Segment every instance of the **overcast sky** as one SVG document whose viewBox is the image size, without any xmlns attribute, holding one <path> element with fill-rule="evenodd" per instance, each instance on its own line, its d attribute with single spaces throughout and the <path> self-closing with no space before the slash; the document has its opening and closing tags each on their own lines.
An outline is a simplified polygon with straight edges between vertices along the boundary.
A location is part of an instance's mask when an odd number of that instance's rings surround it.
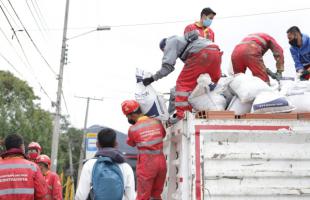
<svg viewBox="0 0 310 200">
<path fill-rule="evenodd" d="M 98 124 L 111 127 L 126 133 L 128 128 L 127 120 L 122 114 L 120 105 L 123 100 L 134 98 L 135 84 L 135 69 L 139 67 L 153 73 L 161 67 L 162 52 L 158 49 L 158 44 L 161 39 L 172 35 L 182 35 L 185 26 L 199 19 L 202 8 L 211 7 L 217 14 L 211 26 L 215 33 L 215 40 L 224 53 L 222 60 L 222 70 L 227 71 L 230 66 L 230 55 L 235 45 L 245 36 L 250 33 L 261 32 L 268 33 L 274 37 L 285 50 L 285 74 L 289 76 L 294 75 L 294 67 L 286 37 L 286 30 L 293 25 L 299 26 L 303 33 L 310 34 L 310 28 L 308 20 L 310 16 L 310 0 L 289 1 L 271 0 L 249 1 L 237 0 L 233 1 L 221 0 L 202 1 L 198 0 L 185 1 L 181 0 L 162 0 L 150 1 L 136 0 L 126 1 L 115 0 L 111 1 L 95 0 L 71 0 L 70 4 L 68 38 L 94 29 L 99 25 L 112 26 L 111 31 L 94 32 L 68 41 L 68 63 L 65 67 L 64 74 L 64 94 L 67 104 L 68 112 L 62 100 L 62 113 L 71 115 L 69 119 L 74 127 L 83 128 L 86 105 L 86 100 L 75 98 L 75 96 L 87 96 L 105 99 L 101 101 L 92 101 L 90 105 L 88 125 Z M 14 65 L 18 72 L 14 71 L 12 67 L 2 58 L 0 58 L 0 69 L 10 71 L 20 78 L 27 81 L 34 89 L 37 96 L 41 98 L 39 102 L 44 109 L 54 112 L 55 108 L 51 108 L 51 101 L 40 88 L 39 83 L 44 88 L 51 100 L 56 101 L 57 84 L 56 77 L 37 52 L 24 31 L 18 31 L 17 34 L 31 65 L 27 65 L 22 52 L 14 36 L 12 40 L 12 32 L 2 12 L 0 18 L 0 25 L 1 29 L 0 38 L 1 44 L 0 53 Z M 65 7 L 65 0 L 11 0 L 12 4 L 32 38 L 54 71 L 58 74 L 60 55 L 63 22 Z M 167 92 L 175 85 L 175 81 L 183 66 L 181 62 L 177 62 L 176 70 L 167 77 L 153 84 L 154 88 L 161 92 Z M 1 0 L 0 4 L 5 10 L 15 30 L 22 29 L 7 0 Z M 264 58 L 267 66 L 275 70 L 275 63 L 270 52 Z M 27 2 L 35 18 L 33 18 L 27 4 Z M 297 10 L 298 11 L 278 12 L 278 11 Z"/>
</svg>

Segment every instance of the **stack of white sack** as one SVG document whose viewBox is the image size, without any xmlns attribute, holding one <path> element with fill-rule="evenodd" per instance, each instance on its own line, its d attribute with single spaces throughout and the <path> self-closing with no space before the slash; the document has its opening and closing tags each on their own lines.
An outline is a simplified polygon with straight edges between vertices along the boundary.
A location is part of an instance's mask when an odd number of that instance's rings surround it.
<svg viewBox="0 0 310 200">
<path fill-rule="evenodd" d="M 158 94 L 155 90 L 151 85 L 145 86 L 144 86 L 142 82 L 143 78 L 146 78 L 151 76 L 151 74 L 144 71 L 140 69 L 136 69 L 136 78 L 137 82 L 136 86 L 135 97 L 136 101 L 140 104 L 140 107 L 143 113 L 144 114 L 150 117 L 156 118 L 160 120 L 164 121 L 168 120 L 169 116 L 165 102 L 163 96 Z"/>
<path fill-rule="evenodd" d="M 290 102 L 294 105 L 296 109 L 293 111 L 298 113 L 303 112 L 310 112 L 310 81 L 298 81 L 300 80 L 295 81 L 292 79 L 288 80 L 281 80 L 280 82 L 281 94 L 285 95 Z"/>
<path fill-rule="evenodd" d="M 209 85 L 212 84 L 211 78 L 210 78 L 209 74 L 201 74 L 197 80 L 197 85 L 195 89 L 192 92 L 188 99 L 189 102 L 195 111 L 222 111 L 226 109 L 227 103 L 225 97 L 221 94 L 222 92 L 222 88 L 221 90 L 220 86 L 212 91 L 210 91 Z"/>
<path fill-rule="evenodd" d="M 257 77 L 246 75 L 241 73 L 235 75 L 233 80 L 229 86 L 235 95 L 236 95 L 230 103 L 227 110 L 234 111 L 236 115 L 242 115 L 248 113 L 275 113 L 290 112 L 295 109 L 295 108 L 283 94 L 279 93 L 279 85 L 274 85 L 270 86 L 259 78 Z"/>
</svg>

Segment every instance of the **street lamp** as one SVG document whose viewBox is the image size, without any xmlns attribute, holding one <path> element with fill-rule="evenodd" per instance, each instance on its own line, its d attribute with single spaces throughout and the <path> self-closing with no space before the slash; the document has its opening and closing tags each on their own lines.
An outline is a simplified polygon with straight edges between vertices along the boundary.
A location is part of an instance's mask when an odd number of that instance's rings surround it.
<svg viewBox="0 0 310 200">
<path fill-rule="evenodd" d="M 66 39 L 67 41 L 70 40 L 83 36 L 96 31 L 107 31 L 111 30 L 111 26 L 98 26 L 97 28 L 83 33 L 77 35 Z"/>
</svg>

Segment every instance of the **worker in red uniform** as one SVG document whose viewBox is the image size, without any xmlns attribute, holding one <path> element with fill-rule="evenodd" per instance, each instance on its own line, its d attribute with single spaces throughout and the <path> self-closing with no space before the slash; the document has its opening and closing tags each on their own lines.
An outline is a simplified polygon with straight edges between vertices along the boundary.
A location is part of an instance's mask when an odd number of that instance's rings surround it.
<svg viewBox="0 0 310 200">
<path fill-rule="evenodd" d="M 28 146 L 28 159 L 31 161 L 36 162 L 37 157 L 41 154 L 42 150 L 42 149 L 39 143 L 35 142 L 31 142 Z"/>
<path fill-rule="evenodd" d="M 6 150 L 1 156 L 3 158 L 0 162 L 0 199 L 3 200 L 42 200 L 48 199 L 47 190 L 47 185 L 42 175 L 38 166 L 34 163 L 26 159 L 24 142 L 22 137 L 18 134 L 11 134 L 6 137 L 4 142 Z"/>
<path fill-rule="evenodd" d="M 51 171 L 50 170 L 50 166 L 51 162 L 50 158 L 46 155 L 42 154 L 36 159 L 36 161 L 44 177 L 47 184 L 48 189 L 48 193 L 53 200 L 62 200 L 62 188 L 59 176 L 55 173 Z"/>
<path fill-rule="evenodd" d="M 180 58 L 185 64 L 176 82 L 175 106 L 176 110 L 176 116 L 169 119 L 169 123 L 173 124 L 184 118 L 184 112 L 188 110 L 191 111 L 192 108 L 188 102 L 188 97 L 197 85 L 197 78 L 202 74 L 209 74 L 213 83 L 216 84 L 221 76 L 221 59 L 222 53 L 217 45 L 206 39 L 198 36 L 198 32 L 194 30 L 194 31 L 188 33 L 181 37 L 175 36 L 163 39 L 160 43 L 160 47 L 164 54 L 162 61 L 162 68 L 150 77 L 143 79 L 143 84 L 146 86 L 166 76 L 172 72 L 177 59 Z"/>
<path fill-rule="evenodd" d="M 165 130 L 162 124 L 158 119 L 150 118 L 142 114 L 139 103 L 134 100 L 127 100 L 122 103 L 122 110 L 128 121 L 132 125 L 129 129 L 128 134 L 127 144 L 131 146 L 137 146 L 139 152 L 137 164 L 137 200 L 161 200 L 161 193 L 162 193 L 165 181 L 167 169 L 165 157 L 163 153 L 163 139 L 166 134 Z"/>
<path fill-rule="evenodd" d="M 236 46 L 233 51 L 231 57 L 234 73 L 245 73 L 246 69 L 249 68 L 254 76 L 258 77 L 269 84 L 269 79 L 268 75 L 266 71 L 267 69 L 263 61 L 263 56 L 267 50 L 271 50 L 276 61 L 277 74 L 279 77 L 282 76 L 282 72 L 284 71 L 284 59 L 283 50 L 273 37 L 265 33 L 254 33 L 256 34 L 251 34 L 244 38 L 241 43 Z"/>
<path fill-rule="evenodd" d="M 201 20 L 186 26 L 185 31 L 184 29 L 184 34 L 190 32 L 194 30 L 196 30 L 199 32 L 199 36 L 203 37 L 212 41 L 212 42 L 216 41 L 214 40 L 215 36 L 213 31 L 210 27 L 214 18 L 216 14 L 211 8 L 207 7 L 208 8 L 204 8 L 201 12 L 200 19 Z"/>
</svg>

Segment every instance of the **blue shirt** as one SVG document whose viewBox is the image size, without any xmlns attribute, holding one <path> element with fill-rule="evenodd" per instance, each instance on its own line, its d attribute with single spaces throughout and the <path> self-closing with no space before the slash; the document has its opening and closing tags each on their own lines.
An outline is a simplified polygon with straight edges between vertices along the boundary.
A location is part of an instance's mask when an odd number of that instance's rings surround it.
<svg viewBox="0 0 310 200">
<path fill-rule="evenodd" d="M 310 39 L 308 35 L 304 34 L 302 34 L 302 45 L 299 49 L 299 47 L 291 46 L 290 51 L 294 61 L 296 70 L 297 71 L 304 68 L 306 66 L 310 64 Z"/>
</svg>

